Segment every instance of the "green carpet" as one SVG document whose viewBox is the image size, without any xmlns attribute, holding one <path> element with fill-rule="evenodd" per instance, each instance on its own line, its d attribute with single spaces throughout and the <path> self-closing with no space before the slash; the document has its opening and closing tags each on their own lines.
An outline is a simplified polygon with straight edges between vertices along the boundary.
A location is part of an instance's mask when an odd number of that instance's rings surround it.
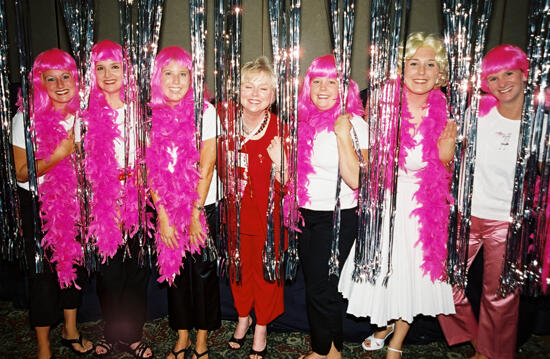
<svg viewBox="0 0 550 359">
<path fill-rule="evenodd" d="M 14 309 L 10 303 L 0 301 L 0 359 L 32 359 L 36 349 L 34 332 L 29 328 L 27 311 Z M 268 339 L 269 346 L 267 357 L 277 359 L 296 358 L 309 349 L 309 335 L 302 333 L 281 333 L 275 332 L 269 334 Z M 450 348 L 444 342 L 435 342 L 428 345 L 406 345 L 403 358 L 427 359 L 432 358 L 461 359 L 470 356 L 473 352 L 470 345 L 461 345 Z M 221 329 L 211 333 L 209 337 L 210 359 L 225 358 L 248 358 L 247 354 L 253 338 L 249 336 L 244 348 L 238 351 L 231 351 L 226 344 L 234 329 L 236 323 L 229 321 L 223 321 Z M 167 318 L 161 318 L 147 323 L 144 329 L 145 339 L 151 346 L 155 354 L 155 358 L 164 358 L 176 339 L 176 334 L 168 326 Z M 549 337 L 532 336 L 518 351 L 517 359 L 537 359 L 550 358 Z M 344 358 L 385 358 L 385 349 L 375 352 L 366 353 L 362 350 L 359 343 L 351 343 L 347 342 L 344 346 L 343 354 Z M 74 354 L 67 348 L 61 346 L 59 340 L 61 333 L 61 326 L 57 326 L 51 333 L 52 347 L 57 358 L 83 358 Z M 102 323 L 98 321 L 79 324 L 80 331 L 87 338 L 93 341 L 98 340 L 102 332 Z M 125 353 L 117 353 L 109 358 L 133 358 Z"/>
</svg>

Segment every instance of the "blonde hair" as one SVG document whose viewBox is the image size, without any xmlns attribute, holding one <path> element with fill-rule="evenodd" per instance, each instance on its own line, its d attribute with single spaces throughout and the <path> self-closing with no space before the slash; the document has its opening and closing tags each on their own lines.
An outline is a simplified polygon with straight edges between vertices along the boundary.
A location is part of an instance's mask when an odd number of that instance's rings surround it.
<svg viewBox="0 0 550 359">
<path fill-rule="evenodd" d="M 407 37 L 404 57 L 405 55 L 405 61 L 413 57 L 419 48 L 424 47 L 428 47 L 433 49 L 435 53 L 435 59 L 439 66 L 440 76 L 436 82 L 436 86 L 440 87 L 447 83 L 448 75 L 448 60 L 445 46 L 443 41 L 438 34 L 427 34 L 424 32 L 413 32 Z M 400 55 L 403 53 L 403 44 L 401 43 L 399 50 Z M 400 67 L 402 60 L 400 56 L 399 62 Z"/>
<path fill-rule="evenodd" d="M 263 73 L 268 76 L 271 80 L 271 84 L 274 91 L 277 86 L 277 80 L 272 67 L 268 58 L 264 56 L 260 56 L 254 60 L 248 62 L 244 64 L 241 70 L 241 82 L 249 75 L 256 73 Z"/>
</svg>

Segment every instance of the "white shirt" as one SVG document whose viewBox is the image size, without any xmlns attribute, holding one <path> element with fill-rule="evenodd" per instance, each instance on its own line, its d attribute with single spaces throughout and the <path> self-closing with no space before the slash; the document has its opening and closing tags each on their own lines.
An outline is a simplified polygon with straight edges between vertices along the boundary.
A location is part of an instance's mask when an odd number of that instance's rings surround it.
<svg viewBox="0 0 550 359">
<path fill-rule="evenodd" d="M 115 150 L 115 157 L 117 161 L 119 170 L 125 167 L 125 146 L 128 145 L 128 168 L 134 168 L 136 149 L 136 127 L 135 122 L 132 115 L 129 119 L 128 136 L 128 142 L 129 143 L 125 144 L 125 109 L 128 106 L 124 106 L 114 111 L 117 111 L 116 124 L 120 133 L 120 137 L 118 137 L 114 140 Z"/>
<path fill-rule="evenodd" d="M 209 103 L 207 103 L 207 108 L 204 110 L 202 122 L 202 134 L 201 141 L 204 141 L 215 138 L 217 137 L 216 129 L 217 131 L 218 118 L 217 113 L 214 107 Z M 215 166 L 214 169 L 208 192 L 204 204 L 204 206 L 212 204 L 216 202 L 216 198 L 217 188 L 218 183 L 217 178 L 218 178 Z"/>
<path fill-rule="evenodd" d="M 314 170 L 308 177 L 309 182 L 307 189 L 310 201 L 304 205 L 304 208 L 314 210 L 333 211 L 336 203 L 336 192 L 338 168 L 338 153 L 337 140 L 334 131 L 330 131 L 324 130 L 316 134 L 313 143 L 313 149 L 311 157 L 311 164 Z M 367 149 L 369 141 L 368 124 L 360 117 L 354 115 L 351 120 L 352 125 L 357 135 L 358 144 L 360 149 Z M 355 207 L 357 203 L 356 195 L 352 189 L 342 180 L 341 184 L 340 199 L 341 209 L 347 209 Z"/>
<path fill-rule="evenodd" d="M 18 111 L 14 117 L 13 116 L 12 125 L 11 144 L 16 147 L 21 148 L 25 150 L 26 148 L 23 112 Z M 75 142 L 80 142 L 80 119 L 77 120 L 75 125 L 75 121 L 74 116 L 71 115 L 61 122 L 62 125 L 67 132 L 72 128 L 74 123 L 74 134 Z M 29 190 L 29 182 L 21 182 L 17 181 L 18 186 L 26 190 Z M 42 177 L 39 177 L 37 182 L 42 183 L 43 179 Z"/>
<path fill-rule="evenodd" d="M 505 221 L 509 221 L 517 154 L 518 141 L 521 121 L 505 118 L 499 113 L 496 106 L 486 115 L 478 119 L 477 132 L 477 143 L 471 212 L 472 216 L 484 219 Z"/>
</svg>

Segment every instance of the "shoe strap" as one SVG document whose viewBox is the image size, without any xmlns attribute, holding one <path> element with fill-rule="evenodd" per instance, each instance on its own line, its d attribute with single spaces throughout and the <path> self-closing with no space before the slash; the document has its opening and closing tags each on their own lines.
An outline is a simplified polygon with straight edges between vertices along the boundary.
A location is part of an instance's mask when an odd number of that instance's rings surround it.
<svg viewBox="0 0 550 359">
<path fill-rule="evenodd" d="M 389 351 L 397 352 L 401 354 L 404 352 L 401 350 L 396 349 L 388 346 L 387 349 Z"/>
</svg>

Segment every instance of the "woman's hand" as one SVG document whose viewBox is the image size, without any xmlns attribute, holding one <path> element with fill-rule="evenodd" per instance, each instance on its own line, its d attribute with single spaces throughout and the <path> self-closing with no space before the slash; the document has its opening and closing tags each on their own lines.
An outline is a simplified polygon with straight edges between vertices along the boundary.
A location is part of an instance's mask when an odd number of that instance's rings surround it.
<svg viewBox="0 0 550 359">
<path fill-rule="evenodd" d="M 71 128 L 67 133 L 67 138 L 63 139 L 56 148 L 53 154 L 51 155 L 61 159 L 63 159 L 70 155 L 74 152 L 75 148 L 74 128 Z"/>
<path fill-rule="evenodd" d="M 347 113 L 339 115 L 334 124 L 334 131 L 337 137 L 339 137 L 343 138 L 347 136 L 350 136 L 350 132 L 352 128 L 351 119 L 351 114 Z"/>
<path fill-rule="evenodd" d="M 191 219 L 189 227 L 189 237 L 192 244 L 197 247 L 200 244 L 204 244 L 205 240 L 207 236 L 205 232 L 203 230 L 200 220 L 200 218 L 196 216 L 191 216 Z"/>
<path fill-rule="evenodd" d="M 282 149 L 281 140 L 279 136 L 275 136 L 270 143 L 267 148 L 268 155 L 275 166 L 276 167 L 280 168 L 281 164 L 282 154 Z"/>
<path fill-rule="evenodd" d="M 441 162 L 446 165 L 453 160 L 455 148 L 455 143 L 457 132 L 457 127 L 455 121 L 448 121 L 439 138 L 438 141 L 439 157 Z"/>
<path fill-rule="evenodd" d="M 159 230 L 162 241 L 171 249 L 178 247 L 178 243 L 177 242 L 175 232 L 176 234 L 175 226 L 170 226 L 170 224 L 168 216 L 163 208 L 159 208 L 158 212 Z"/>
</svg>

